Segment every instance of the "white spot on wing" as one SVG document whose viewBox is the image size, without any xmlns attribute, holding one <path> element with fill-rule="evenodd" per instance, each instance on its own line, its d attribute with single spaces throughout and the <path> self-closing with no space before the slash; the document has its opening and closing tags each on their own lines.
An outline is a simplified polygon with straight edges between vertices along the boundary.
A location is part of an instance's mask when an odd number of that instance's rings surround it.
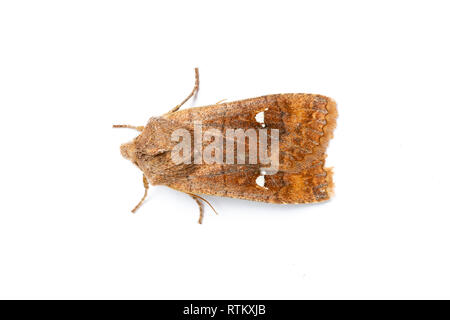
<svg viewBox="0 0 450 320">
<path fill-rule="evenodd" d="M 263 124 L 264 124 L 264 111 L 259 112 L 257 115 L 256 113 L 255 119 L 258 123 Z"/>
<path fill-rule="evenodd" d="M 263 175 L 261 175 L 257 177 L 256 182 L 257 185 L 265 189 L 269 189 L 266 187 L 265 186 L 265 176 Z"/>
<path fill-rule="evenodd" d="M 265 179 L 266 178 L 262 175 L 260 176 L 258 176 L 256 180 L 257 185 L 261 186 L 259 187 L 264 187 Z"/>
</svg>

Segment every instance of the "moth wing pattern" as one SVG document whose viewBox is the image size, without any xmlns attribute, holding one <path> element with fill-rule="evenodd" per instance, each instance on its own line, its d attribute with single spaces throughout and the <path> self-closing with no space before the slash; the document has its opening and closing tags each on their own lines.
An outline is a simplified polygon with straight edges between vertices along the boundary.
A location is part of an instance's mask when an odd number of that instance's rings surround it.
<svg viewBox="0 0 450 320">
<path fill-rule="evenodd" d="M 332 170 L 325 167 L 326 149 L 336 126 L 337 113 L 336 104 L 332 99 L 321 95 L 309 94 L 276 94 L 221 104 L 187 109 L 165 115 L 161 118 L 171 122 L 171 127 L 181 127 L 191 131 L 195 120 L 201 121 L 204 130 L 211 128 L 218 129 L 224 136 L 227 129 L 259 129 L 263 128 L 279 130 L 279 166 L 277 174 L 265 175 L 263 185 L 256 183 L 265 167 L 261 164 L 213 164 L 191 165 L 181 164 L 176 167 L 172 166 L 164 173 L 158 176 L 156 184 L 164 184 L 174 189 L 188 193 L 212 195 L 275 203 L 309 203 L 323 201 L 329 199 L 333 192 Z M 257 115 L 263 113 L 263 121 L 257 119 Z"/>
</svg>

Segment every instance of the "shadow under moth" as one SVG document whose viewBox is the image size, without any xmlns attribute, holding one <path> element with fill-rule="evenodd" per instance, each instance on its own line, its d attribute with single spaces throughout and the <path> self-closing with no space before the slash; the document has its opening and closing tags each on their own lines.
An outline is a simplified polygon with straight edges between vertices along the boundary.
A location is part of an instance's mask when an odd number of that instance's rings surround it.
<svg viewBox="0 0 450 320">
<path fill-rule="evenodd" d="M 333 99 L 321 95 L 296 93 L 290 94 L 276 94 L 242 100 L 180 110 L 181 106 L 198 92 L 199 86 L 199 75 L 196 67 L 194 89 L 184 101 L 162 116 L 150 118 L 145 126 L 114 125 L 115 128 L 130 128 L 138 130 L 140 134 L 130 142 L 121 145 L 121 153 L 142 171 L 145 190 L 144 196 L 132 212 L 136 211 L 142 204 L 146 198 L 149 185 L 164 185 L 187 194 L 197 202 L 200 212 L 199 224 L 203 222 L 203 201 L 215 211 L 207 200 L 199 195 L 211 195 L 282 204 L 295 204 L 321 202 L 329 199 L 333 191 L 332 170 L 325 167 L 326 149 L 336 124 L 337 113 L 336 104 Z"/>
</svg>

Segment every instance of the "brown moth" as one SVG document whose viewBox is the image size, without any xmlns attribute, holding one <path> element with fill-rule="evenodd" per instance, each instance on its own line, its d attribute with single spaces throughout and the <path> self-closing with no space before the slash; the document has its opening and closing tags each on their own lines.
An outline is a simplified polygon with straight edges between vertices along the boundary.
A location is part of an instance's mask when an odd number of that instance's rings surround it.
<svg viewBox="0 0 450 320">
<path fill-rule="evenodd" d="M 200 210 L 199 224 L 203 222 L 203 201 L 212 206 L 198 194 L 220 196 L 272 203 L 287 204 L 313 203 L 328 200 L 333 192 L 332 170 L 325 167 L 326 149 L 336 124 L 337 113 L 336 104 L 331 98 L 314 94 L 277 94 L 201 107 L 197 107 L 179 111 L 180 107 L 199 90 L 198 68 L 195 69 L 196 81 L 193 91 L 183 102 L 162 116 L 150 118 L 146 126 L 114 125 L 113 127 L 133 128 L 141 132 L 134 140 L 121 146 L 121 154 L 142 170 L 145 190 L 144 196 L 132 212 L 139 208 L 147 196 L 148 182 L 153 185 L 165 185 L 189 195 L 197 202 Z M 181 148 L 179 139 L 183 137 L 187 139 Z M 179 156 L 178 161 L 174 161 L 174 156 Z M 183 133 L 174 136 L 174 132 Z"/>
</svg>

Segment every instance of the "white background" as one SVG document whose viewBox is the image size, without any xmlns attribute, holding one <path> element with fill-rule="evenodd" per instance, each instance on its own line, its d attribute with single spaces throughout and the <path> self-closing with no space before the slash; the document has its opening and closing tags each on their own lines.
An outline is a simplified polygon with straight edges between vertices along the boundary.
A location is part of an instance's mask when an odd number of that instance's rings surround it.
<svg viewBox="0 0 450 320">
<path fill-rule="evenodd" d="M 449 146 L 449 9 L 446 1 L 222 1 L 2 1 L 0 5 L 0 117 L 1 121 L 0 212 L 0 298 L 184 298 L 188 299 L 243 298 L 265 299 L 336 298 L 450 298 Z M 192 90 L 195 66 L 200 68 L 200 91 L 197 99 L 185 107 L 212 104 L 226 97 L 229 101 L 274 93 L 301 92 L 325 94 L 337 100 L 339 113 L 338 126 L 329 148 L 327 165 L 335 168 L 336 196 L 324 204 L 283 206 L 207 196 L 219 212 L 217 217 L 207 208 L 203 226 L 197 225 L 198 207 L 190 197 L 163 186 L 151 187 L 146 204 L 134 215 L 129 212 L 143 194 L 140 171 L 120 156 L 119 145 L 137 136 L 133 130 L 111 129 L 112 123 L 145 124 L 149 117 L 161 115 L 180 102 Z"/>
</svg>

